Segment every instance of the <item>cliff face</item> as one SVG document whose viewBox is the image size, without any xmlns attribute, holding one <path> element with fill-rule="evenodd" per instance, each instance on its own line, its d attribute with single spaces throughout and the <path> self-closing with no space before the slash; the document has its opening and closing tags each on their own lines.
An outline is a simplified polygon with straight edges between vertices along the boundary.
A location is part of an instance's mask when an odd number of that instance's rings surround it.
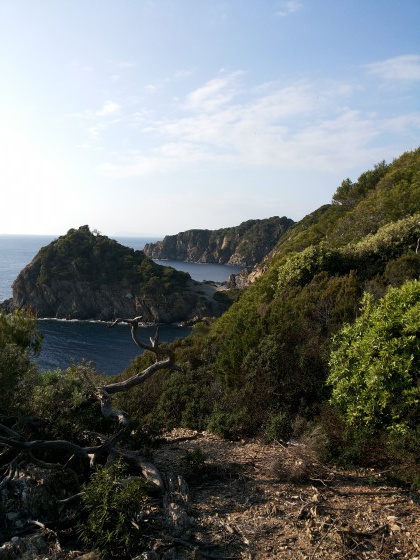
<svg viewBox="0 0 420 560">
<path fill-rule="evenodd" d="M 262 261 L 275 246 L 281 237 L 294 222 L 286 217 L 273 217 L 265 220 L 251 220 L 244 222 L 238 226 L 216 230 L 190 230 L 166 237 L 162 241 L 145 245 L 144 251 L 147 256 L 154 259 L 162 259 L 219 264 L 226 264 L 251 267 Z"/>
<path fill-rule="evenodd" d="M 213 292 L 210 288 L 202 289 L 201 283 L 193 281 L 188 274 L 157 265 L 141 252 L 125 247 L 104 236 L 92 234 L 87 226 L 72 230 L 40 251 L 29 265 L 22 270 L 13 284 L 13 302 L 7 302 L 7 308 L 30 308 L 37 312 L 39 317 L 78 319 L 112 320 L 117 317 L 132 317 L 141 315 L 146 322 L 161 322 L 168 323 L 188 321 L 210 315 L 219 315 L 227 308 L 213 299 Z"/>
</svg>

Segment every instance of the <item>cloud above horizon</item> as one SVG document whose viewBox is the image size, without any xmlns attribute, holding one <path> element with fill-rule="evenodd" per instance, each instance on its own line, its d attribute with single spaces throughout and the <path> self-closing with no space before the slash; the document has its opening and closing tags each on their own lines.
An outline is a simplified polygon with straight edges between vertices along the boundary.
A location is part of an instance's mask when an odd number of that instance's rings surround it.
<svg viewBox="0 0 420 560">
<path fill-rule="evenodd" d="M 420 55 L 413 54 L 398 56 L 374 63 L 366 65 L 365 66 L 368 72 L 388 82 L 413 82 L 420 81 Z"/>
<path fill-rule="evenodd" d="M 414 111 L 392 116 L 376 113 L 374 100 L 368 109 L 359 107 L 358 96 L 364 89 L 361 79 L 338 82 L 300 81 L 292 83 L 271 82 L 248 86 L 249 75 L 242 71 L 223 72 L 188 92 L 174 103 L 164 115 L 157 117 L 143 108 L 140 120 L 138 111 L 125 118 L 124 124 L 135 128 L 133 147 L 147 137 L 147 148 L 125 151 L 101 163 L 97 168 L 100 173 L 115 178 L 126 178 L 168 172 L 199 164 L 216 164 L 231 167 L 255 167 L 268 166 L 281 169 L 314 168 L 327 171 L 338 166 L 348 166 L 352 160 L 362 165 L 377 157 L 381 159 L 382 144 L 386 144 L 386 132 L 398 126 L 399 132 L 415 138 L 419 131 L 420 113 Z M 398 67 L 402 77 L 409 66 L 417 68 L 417 57 L 407 56 L 367 66 L 368 72 L 387 76 L 391 67 Z"/>
<path fill-rule="evenodd" d="M 276 16 L 283 17 L 287 16 L 303 9 L 303 3 L 299 0 L 284 0 L 279 3 L 279 7 L 276 12 Z"/>
</svg>

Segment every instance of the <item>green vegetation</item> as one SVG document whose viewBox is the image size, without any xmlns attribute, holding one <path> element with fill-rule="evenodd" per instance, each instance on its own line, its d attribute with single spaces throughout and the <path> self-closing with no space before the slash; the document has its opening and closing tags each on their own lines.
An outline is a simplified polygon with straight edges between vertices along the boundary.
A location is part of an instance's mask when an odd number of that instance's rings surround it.
<svg viewBox="0 0 420 560">
<path fill-rule="evenodd" d="M 147 293 L 154 290 L 158 284 L 167 292 L 174 288 L 184 286 L 190 278 L 188 274 L 169 267 L 161 267 L 145 256 L 143 252 L 122 246 L 118 242 L 98 233 L 91 232 L 86 224 L 77 229 L 72 229 L 41 250 L 38 255 L 38 268 L 37 283 L 52 286 L 54 282 L 65 280 L 76 282 L 87 282 L 93 287 L 98 287 L 103 284 L 113 284 L 124 282 L 127 286 L 134 285 L 139 286 L 142 293 Z"/>
<path fill-rule="evenodd" d="M 36 328 L 36 318 L 29 312 L 17 311 L 11 314 L 0 313 L 0 384 L 1 388 L 0 397 L 0 414 L 16 414 L 23 413 L 26 403 L 25 392 L 31 393 L 34 384 L 35 384 L 38 372 L 36 367 L 32 365 L 30 357 L 40 351 L 42 339 Z"/>
<path fill-rule="evenodd" d="M 163 370 L 128 392 L 116 395 L 114 403 L 132 417 L 136 434 L 155 436 L 172 427 L 207 429 L 225 438 L 259 436 L 270 442 L 304 436 L 317 450 L 322 458 L 344 464 L 382 465 L 401 480 L 420 485 L 420 149 L 402 155 L 390 164 L 381 163 L 359 177 L 358 182 L 342 181 L 330 205 L 325 205 L 289 229 L 281 238 L 263 275 L 237 297 L 231 307 L 218 319 L 197 324 L 188 338 L 171 343 L 179 371 Z M 44 420 L 43 435 L 91 444 L 96 434 L 112 434 L 108 421 L 95 414 L 95 407 L 85 408 L 86 395 L 102 382 L 88 363 L 40 375 L 29 359 L 40 343 L 33 315 L 21 313 L 0 316 L 0 414 L 35 414 Z M 110 468 L 99 468 L 85 488 L 83 501 L 90 518 L 79 530 L 84 542 L 112 557 L 131 557 L 134 543 L 141 538 L 143 518 L 139 518 L 139 505 L 147 503 L 147 488 L 137 480 L 132 480 L 119 462 Z M 89 232 L 87 225 L 56 241 L 52 248 L 44 249 L 41 270 L 43 281 L 54 281 L 54 266 L 64 270 L 60 257 L 64 243 L 74 247 L 74 264 L 81 278 L 90 278 L 88 266 L 99 266 L 102 248 L 112 251 L 115 242 Z M 125 278 L 125 267 L 151 289 L 157 275 L 168 291 L 186 279 L 171 269 L 158 269 L 142 253 L 128 250 L 115 256 L 118 267 L 102 272 L 109 280 Z M 119 377 L 120 381 L 153 364 L 153 355 L 148 351 L 129 365 Z M 184 458 L 191 468 L 203 467 L 204 458 L 198 450 Z"/>
<path fill-rule="evenodd" d="M 334 339 L 330 362 L 330 374 L 328 380 L 332 387 L 332 402 L 342 410 L 349 425 L 372 434 L 387 432 L 403 435 L 417 428 L 420 412 L 420 281 L 415 280 L 404 283 L 401 288 L 391 288 L 383 298 L 376 302 L 371 294 L 365 294 L 360 315 L 353 324 L 347 324 Z"/>
<path fill-rule="evenodd" d="M 350 422 L 350 411 L 344 414 L 336 399 L 329 405 L 332 387 L 327 381 L 330 372 L 331 352 L 343 332 L 359 324 L 361 302 L 382 300 L 390 289 L 403 288 L 407 281 L 418 279 L 420 274 L 420 149 L 405 154 L 390 164 L 380 163 L 373 170 L 362 174 L 357 182 L 344 181 L 335 194 L 331 205 L 326 205 L 290 228 L 281 238 L 263 276 L 246 290 L 224 315 L 210 326 L 198 326 L 190 337 L 173 345 L 178 362 L 183 367 L 183 374 L 172 374 L 170 378 L 154 379 L 153 387 L 144 386 L 130 399 L 130 412 L 145 406 L 144 426 L 157 431 L 178 425 L 201 429 L 205 427 L 224 437 L 232 438 L 260 434 L 268 440 L 296 437 L 320 425 L 324 434 L 324 454 L 343 460 L 370 461 L 366 450 L 373 447 L 374 439 Z M 396 450 L 395 439 L 390 436 L 384 444 L 385 456 L 392 462 Z M 414 437 L 414 427 L 406 432 L 406 438 Z M 392 347 L 385 363 L 392 363 Z M 372 402 L 380 399 L 380 394 L 372 393 Z M 354 395 L 363 388 L 353 386 Z M 396 415 L 394 405 L 388 415 Z M 383 418 L 379 416 L 376 421 L 382 426 Z M 330 439 L 331 445 L 325 445 L 325 438 Z M 412 449 L 406 440 L 405 449 Z M 140 367 L 142 357 L 134 367 Z M 414 388 L 409 394 L 414 399 Z M 412 370 L 412 383 L 416 379 Z"/>
<path fill-rule="evenodd" d="M 147 501 L 147 486 L 144 480 L 137 478 L 133 479 L 129 477 L 125 466 L 120 460 L 110 466 L 102 468 L 94 473 L 90 482 L 84 486 L 83 499 L 87 517 L 79 526 L 79 533 L 84 544 L 91 548 L 101 550 L 103 559 L 117 558 L 122 559 L 130 559 L 139 548 L 139 543 L 142 533 L 142 526 L 147 522 L 142 513 L 142 507 Z"/>
</svg>

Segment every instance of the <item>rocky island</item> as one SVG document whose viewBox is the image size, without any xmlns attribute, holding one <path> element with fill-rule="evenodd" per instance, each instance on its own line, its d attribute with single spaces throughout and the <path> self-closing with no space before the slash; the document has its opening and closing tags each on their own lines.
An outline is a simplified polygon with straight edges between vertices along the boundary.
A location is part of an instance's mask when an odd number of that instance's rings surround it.
<svg viewBox="0 0 420 560">
<path fill-rule="evenodd" d="M 217 264 L 225 264 L 252 267 L 261 262 L 277 244 L 281 236 L 295 223 L 287 217 L 279 217 L 275 216 L 264 220 L 249 220 L 242 223 L 238 226 L 215 230 L 199 229 L 194 229 L 167 236 L 161 241 L 144 245 L 144 251 L 147 256 L 154 259 L 171 260 Z"/>
<path fill-rule="evenodd" d="M 160 322 L 164 323 L 189 322 L 208 316 L 218 316 L 228 308 L 227 298 L 220 294 L 215 299 L 216 287 L 192 280 L 189 274 L 156 264 L 142 252 L 126 247 L 103 235 L 92 231 L 85 225 L 75 229 L 70 229 L 66 235 L 60 237 L 41 249 L 31 262 L 19 274 L 13 284 L 13 297 L 2 304 L 4 310 L 31 308 L 40 317 L 46 318 L 111 320 L 123 316 L 141 316 L 145 322 Z"/>
</svg>

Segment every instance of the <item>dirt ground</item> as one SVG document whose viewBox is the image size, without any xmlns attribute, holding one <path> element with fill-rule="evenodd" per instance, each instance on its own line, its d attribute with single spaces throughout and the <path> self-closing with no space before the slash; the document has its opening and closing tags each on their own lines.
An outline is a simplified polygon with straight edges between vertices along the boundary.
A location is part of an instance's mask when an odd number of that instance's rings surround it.
<svg viewBox="0 0 420 560">
<path fill-rule="evenodd" d="M 318 463 L 305 446 L 299 444 L 286 446 L 280 444 L 266 445 L 256 441 L 226 442 L 208 433 L 199 433 L 186 430 L 175 430 L 166 436 L 166 443 L 152 454 L 156 466 L 184 476 L 189 488 L 187 510 L 190 523 L 176 541 L 180 549 L 173 558 L 268 559 L 307 559 L 343 560 L 366 559 L 384 560 L 397 559 L 420 560 L 420 496 L 407 488 L 390 485 L 383 474 L 372 470 L 348 471 L 333 469 Z"/>
</svg>

